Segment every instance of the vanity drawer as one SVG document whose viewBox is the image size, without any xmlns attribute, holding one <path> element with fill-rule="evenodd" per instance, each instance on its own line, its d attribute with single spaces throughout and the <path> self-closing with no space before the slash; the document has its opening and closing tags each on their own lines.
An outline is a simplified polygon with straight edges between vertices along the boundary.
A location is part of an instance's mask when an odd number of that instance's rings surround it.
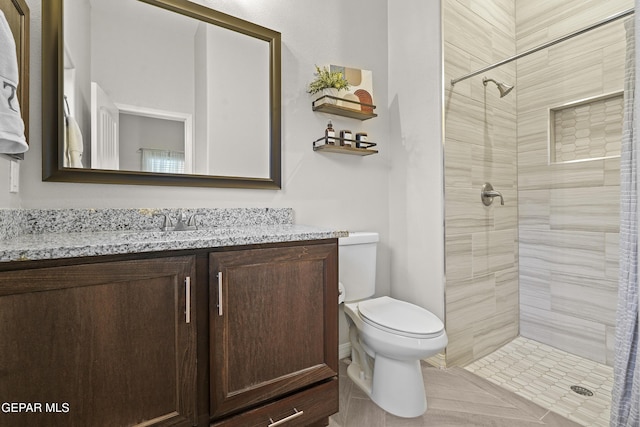
<svg viewBox="0 0 640 427">
<path fill-rule="evenodd" d="M 339 404 L 338 399 L 339 391 L 337 377 L 326 382 L 277 401 L 226 419 L 212 422 L 210 427 L 266 427 L 272 425 L 287 427 L 307 426 L 316 423 L 320 420 L 338 412 Z M 302 414 L 295 416 L 296 411 Z M 284 421 L 287 417 L 289 421 Z M 282 424 L 277 423 L 282 420 Z"/>
</svg>

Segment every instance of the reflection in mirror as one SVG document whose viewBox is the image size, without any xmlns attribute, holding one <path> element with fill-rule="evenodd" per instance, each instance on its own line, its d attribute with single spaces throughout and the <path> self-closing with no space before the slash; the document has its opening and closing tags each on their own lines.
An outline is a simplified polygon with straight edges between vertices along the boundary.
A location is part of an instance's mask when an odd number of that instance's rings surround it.
<svg viewBox="0 0 640 427">
<path fill-rule="evenodd" d="M 45 179 L 73 181 L 86 177 L 88 182 L 107 182 L 153 184 L 280 188 L 280 37 L 278 33 L 209 9 L 186 0 L 51 0 L 62 9 L 63 38 L 57 42 L 63 64 L 60 78 L 63 82 L 62 89 L 44 89 L 43 100 L 56 96 L 59 111 L 57 164 L 53 167 L 50 153 L 44 153 Z M 56 14 L 47 22 L 49 15 L 43 10 L 43 28 L 56 34 Z M 43 68 L 51 57 L 43 45 Z M 43 101 L 43 116 L 54 113 L 47 110 L 49 104 Z M 48 6 L 54 13 L 59 8 Z"/>
</svg>

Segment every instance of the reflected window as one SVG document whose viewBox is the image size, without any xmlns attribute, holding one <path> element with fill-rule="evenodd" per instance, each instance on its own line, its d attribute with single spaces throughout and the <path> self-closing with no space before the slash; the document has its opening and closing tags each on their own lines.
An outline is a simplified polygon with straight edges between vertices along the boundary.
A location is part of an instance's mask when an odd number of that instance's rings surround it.
<svg viewBox="0 0 640 427">
<path fill-rule="evenodd" d="M 165 150 L 151 149 L 141 148 L 142 158 L 141 170 L 145 172 L 172 173 L 184 173 L 184 152 L 180 152 Z"/>
</svg>

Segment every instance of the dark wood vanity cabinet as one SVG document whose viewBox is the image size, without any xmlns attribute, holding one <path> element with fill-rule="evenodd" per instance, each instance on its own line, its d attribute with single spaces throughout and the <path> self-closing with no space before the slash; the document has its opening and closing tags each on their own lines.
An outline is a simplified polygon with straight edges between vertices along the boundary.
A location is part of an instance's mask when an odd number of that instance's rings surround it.
<svg viewBox="0 0 640 427">
<path fill-rule="evenodd" d="M 311 243 L 286 246 L 211 253 L 209 265 L 210 279 L 209 300 L 210 336 L 210 411 L 213 425 L 236 426 L 266 426 L 282 420 L 282 426 L 327 425 L 328 416 L 338 411 L 337 365 L 338 361 L 337 312 L 337 244 L 315 244 Z"/>
<path fill-rule="evenodd" d="M 187 316 L 195 301 L 195 294 L 188 288 L 190 278 L 194 277 L 195 256 L 176 257 L 110 262 L 97 262 L 39 268 L 36 262 L 35 267 L 0 272 L 0 401 L 3 405 L 0 415 L 0 426 L 79 426 L 106 427 L 139 425 L 170 426 L 190 426 L 196 424 L 196 326 Z"/>
<path fill-rule="evenodd" d="M 0 427 L 226 426 L 321 426 L 328 425 L 328 416 L 338 411 L 337 243 L 336 239 L 249 246 L 58 260 L 0 263 L 0 406 Z"/>
</svg>

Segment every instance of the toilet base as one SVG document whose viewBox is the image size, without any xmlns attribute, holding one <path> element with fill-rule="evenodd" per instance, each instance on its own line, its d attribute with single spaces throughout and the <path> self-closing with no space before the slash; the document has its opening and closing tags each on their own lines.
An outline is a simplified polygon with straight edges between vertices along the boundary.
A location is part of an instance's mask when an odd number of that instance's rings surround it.
<svg viewBox="0 0 640 427">
<path fill-rule="evenodd" d="M 427 410 L 427 405 L 423 377 L 419 360 L 405 361 L 390 359 L 379 354 L 375 358 L 373 378 L 365 378 L 357 361 L 352 361 L 347 370 L 348 377 L 380 407 L 387 412 L 399 417 L 410 418 L 421 416 Z"/>
</svg>

